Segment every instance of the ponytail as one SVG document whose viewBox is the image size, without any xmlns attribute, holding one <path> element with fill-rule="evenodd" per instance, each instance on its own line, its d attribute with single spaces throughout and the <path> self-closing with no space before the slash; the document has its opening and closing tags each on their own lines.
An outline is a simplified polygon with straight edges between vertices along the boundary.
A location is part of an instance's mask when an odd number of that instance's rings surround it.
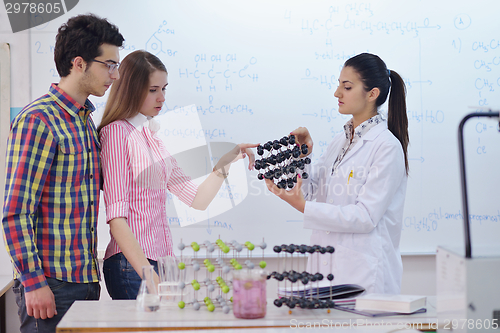
<svg viewBox="0 0 500 333">
<path fill-rule="evenodd" d="M 399 74 L 394 71 L 390 71 L 391 88 L 390 90 L 388 108 L 388 128 L 400 142 L 402 146 L 405 160 L 405 167 L 407 175 L 409 171 L 409 166 L 407 152 L 407 148 L 409 143 L 408 122 L 406 104 L 406 88 L 403 80 Z"/>
<path fill-rule="evenodd" d="M 367 53 L 362 53 L 349 59 L 345 62 L 344 66 L 352 67 L 359 75 L 366 91 L 370 91 L 376 87 L 379 89 L 380 93 L 375 103 L 377 108 L 384 104 L 389 95 L 388 116 L 388 128 L 392 133 L 400 142 L 404 153 L 406 175 L 409 171 L 409 166 L 407 154 L 407 148 L 409 143 L 408 124 L 406 105 L 406 88 L 404 82 L 398 73 L 388 70 L 381 58 L 373 54 Z"/>
</svg>

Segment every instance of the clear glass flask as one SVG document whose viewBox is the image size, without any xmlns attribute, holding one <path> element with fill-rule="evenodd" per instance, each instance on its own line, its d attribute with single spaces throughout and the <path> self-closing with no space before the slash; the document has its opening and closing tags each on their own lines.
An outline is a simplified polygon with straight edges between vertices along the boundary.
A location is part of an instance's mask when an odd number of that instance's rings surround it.
<svg viewBox="0 0 500 333">
<path fill-rule="evenodd" d="M 158 287 L 158 293 L 160 297 L 160 302 L 161 306 L 177 306 L 177 303 L 182 299 L 183 291 L 179 284 L 185 282 L 185 277 L 186 267 L 182 271 L 179 267 L 180 259 L 173 257 L 167 256 L 158 258 L 159 277 L 160 281 Z M 184 263 L 188 262 L 187 261 L 185 256 Z"/>
<path fill-rule="evenodd" d="M 142 266 L 142 279 L 138 294 L 136 300 L 136 306 L 139 311 L 151 312 L 158 311 L 160 304 L 160 300 L 154 280 L 154 266 Z"/>
</svg>

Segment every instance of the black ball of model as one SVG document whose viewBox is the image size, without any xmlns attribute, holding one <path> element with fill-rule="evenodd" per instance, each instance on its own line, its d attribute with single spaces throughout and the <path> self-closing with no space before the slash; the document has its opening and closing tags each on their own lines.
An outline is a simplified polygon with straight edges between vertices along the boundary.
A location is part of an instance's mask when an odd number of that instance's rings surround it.
<svg viewBox="0 0 500 333">
<path fill-rule="evenodd" d="M 306 144 L 298 145 L 293 135 L 283 137 L 279 140 L 269 141 L 264 144 L 257 147 L 257 154 L 262 158 L 255 161 L 255 169 L 259 171 L 258 178 L 260 180 L 268 179 L 273 181 L 279 189 L 292 189 L 297 181 L 298 174 L 304 179 L 308 179 L 308 174 L 304 171 L 305 165 L 311 163 L 310 158 L 306 157 L 301 159 L 299 156 L 308 154 L 309 150 Z M 269 153 L 265 156 L 267 150 Z"/>
</svg>

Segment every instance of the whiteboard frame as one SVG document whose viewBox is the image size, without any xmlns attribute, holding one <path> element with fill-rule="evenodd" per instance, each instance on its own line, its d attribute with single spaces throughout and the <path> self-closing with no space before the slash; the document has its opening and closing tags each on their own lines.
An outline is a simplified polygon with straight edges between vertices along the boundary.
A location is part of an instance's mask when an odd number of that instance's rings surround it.
<svg viewBox="0 0 500 333">
<path fill-rule="evenodd" d="M 7 141 L 10 125 L 10 104 L 11 91 L 10 86 L 11 82 L 10 67 L 10 45 L 7 43 L 1 43 L 0 46 L 0 192 L 2 195 L 2 203 L 3 203 L 5 180 L 5 171 L 6 151 Z"/>
<path fill-rule="evenodd" d="M 7 43 L 0 43 L 0 190 L 2 206 L 3 207 L 5 185 L 6 167 L 6 152 L 7 140 L 10 129 L 10 117 L 11 95 L 11 76 L 10 45 Z M 0 256 L 0 261 L 1 267 L 5 267 L 0 272 L 0 274 L 9 274 L 11 271 L 10 261 L 6 251 L 4 249 Z M 3 208 L 0 214 L 3 218 Z M 1 232 L 3 234 L 3 228 Z"/>
</svg>

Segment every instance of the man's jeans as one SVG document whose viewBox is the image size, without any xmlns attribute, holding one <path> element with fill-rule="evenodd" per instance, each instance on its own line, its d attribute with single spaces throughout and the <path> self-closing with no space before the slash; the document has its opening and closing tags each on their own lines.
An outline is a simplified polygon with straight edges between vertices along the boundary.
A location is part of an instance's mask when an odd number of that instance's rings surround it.
<svg viewBox="0 0 500 333">
<path fill-rule="evenodd" d="M 24 288 L 19 280 L 14 281 L 13 289 L 18 307 L 18 312 L 21 324 L 20 329 L 22 333 L 33 332 L 55 332 L 56 326 L 68 310 L 75 300 L 98 300 L 100 295 L 100 287 L 99 283 L 71 283 L 47 277 L 47 281 L 54 295 L 55 299 L 57 313 L 54 317 L 43 320 L 28 316 L 26 308 Z"/>
</svg>

